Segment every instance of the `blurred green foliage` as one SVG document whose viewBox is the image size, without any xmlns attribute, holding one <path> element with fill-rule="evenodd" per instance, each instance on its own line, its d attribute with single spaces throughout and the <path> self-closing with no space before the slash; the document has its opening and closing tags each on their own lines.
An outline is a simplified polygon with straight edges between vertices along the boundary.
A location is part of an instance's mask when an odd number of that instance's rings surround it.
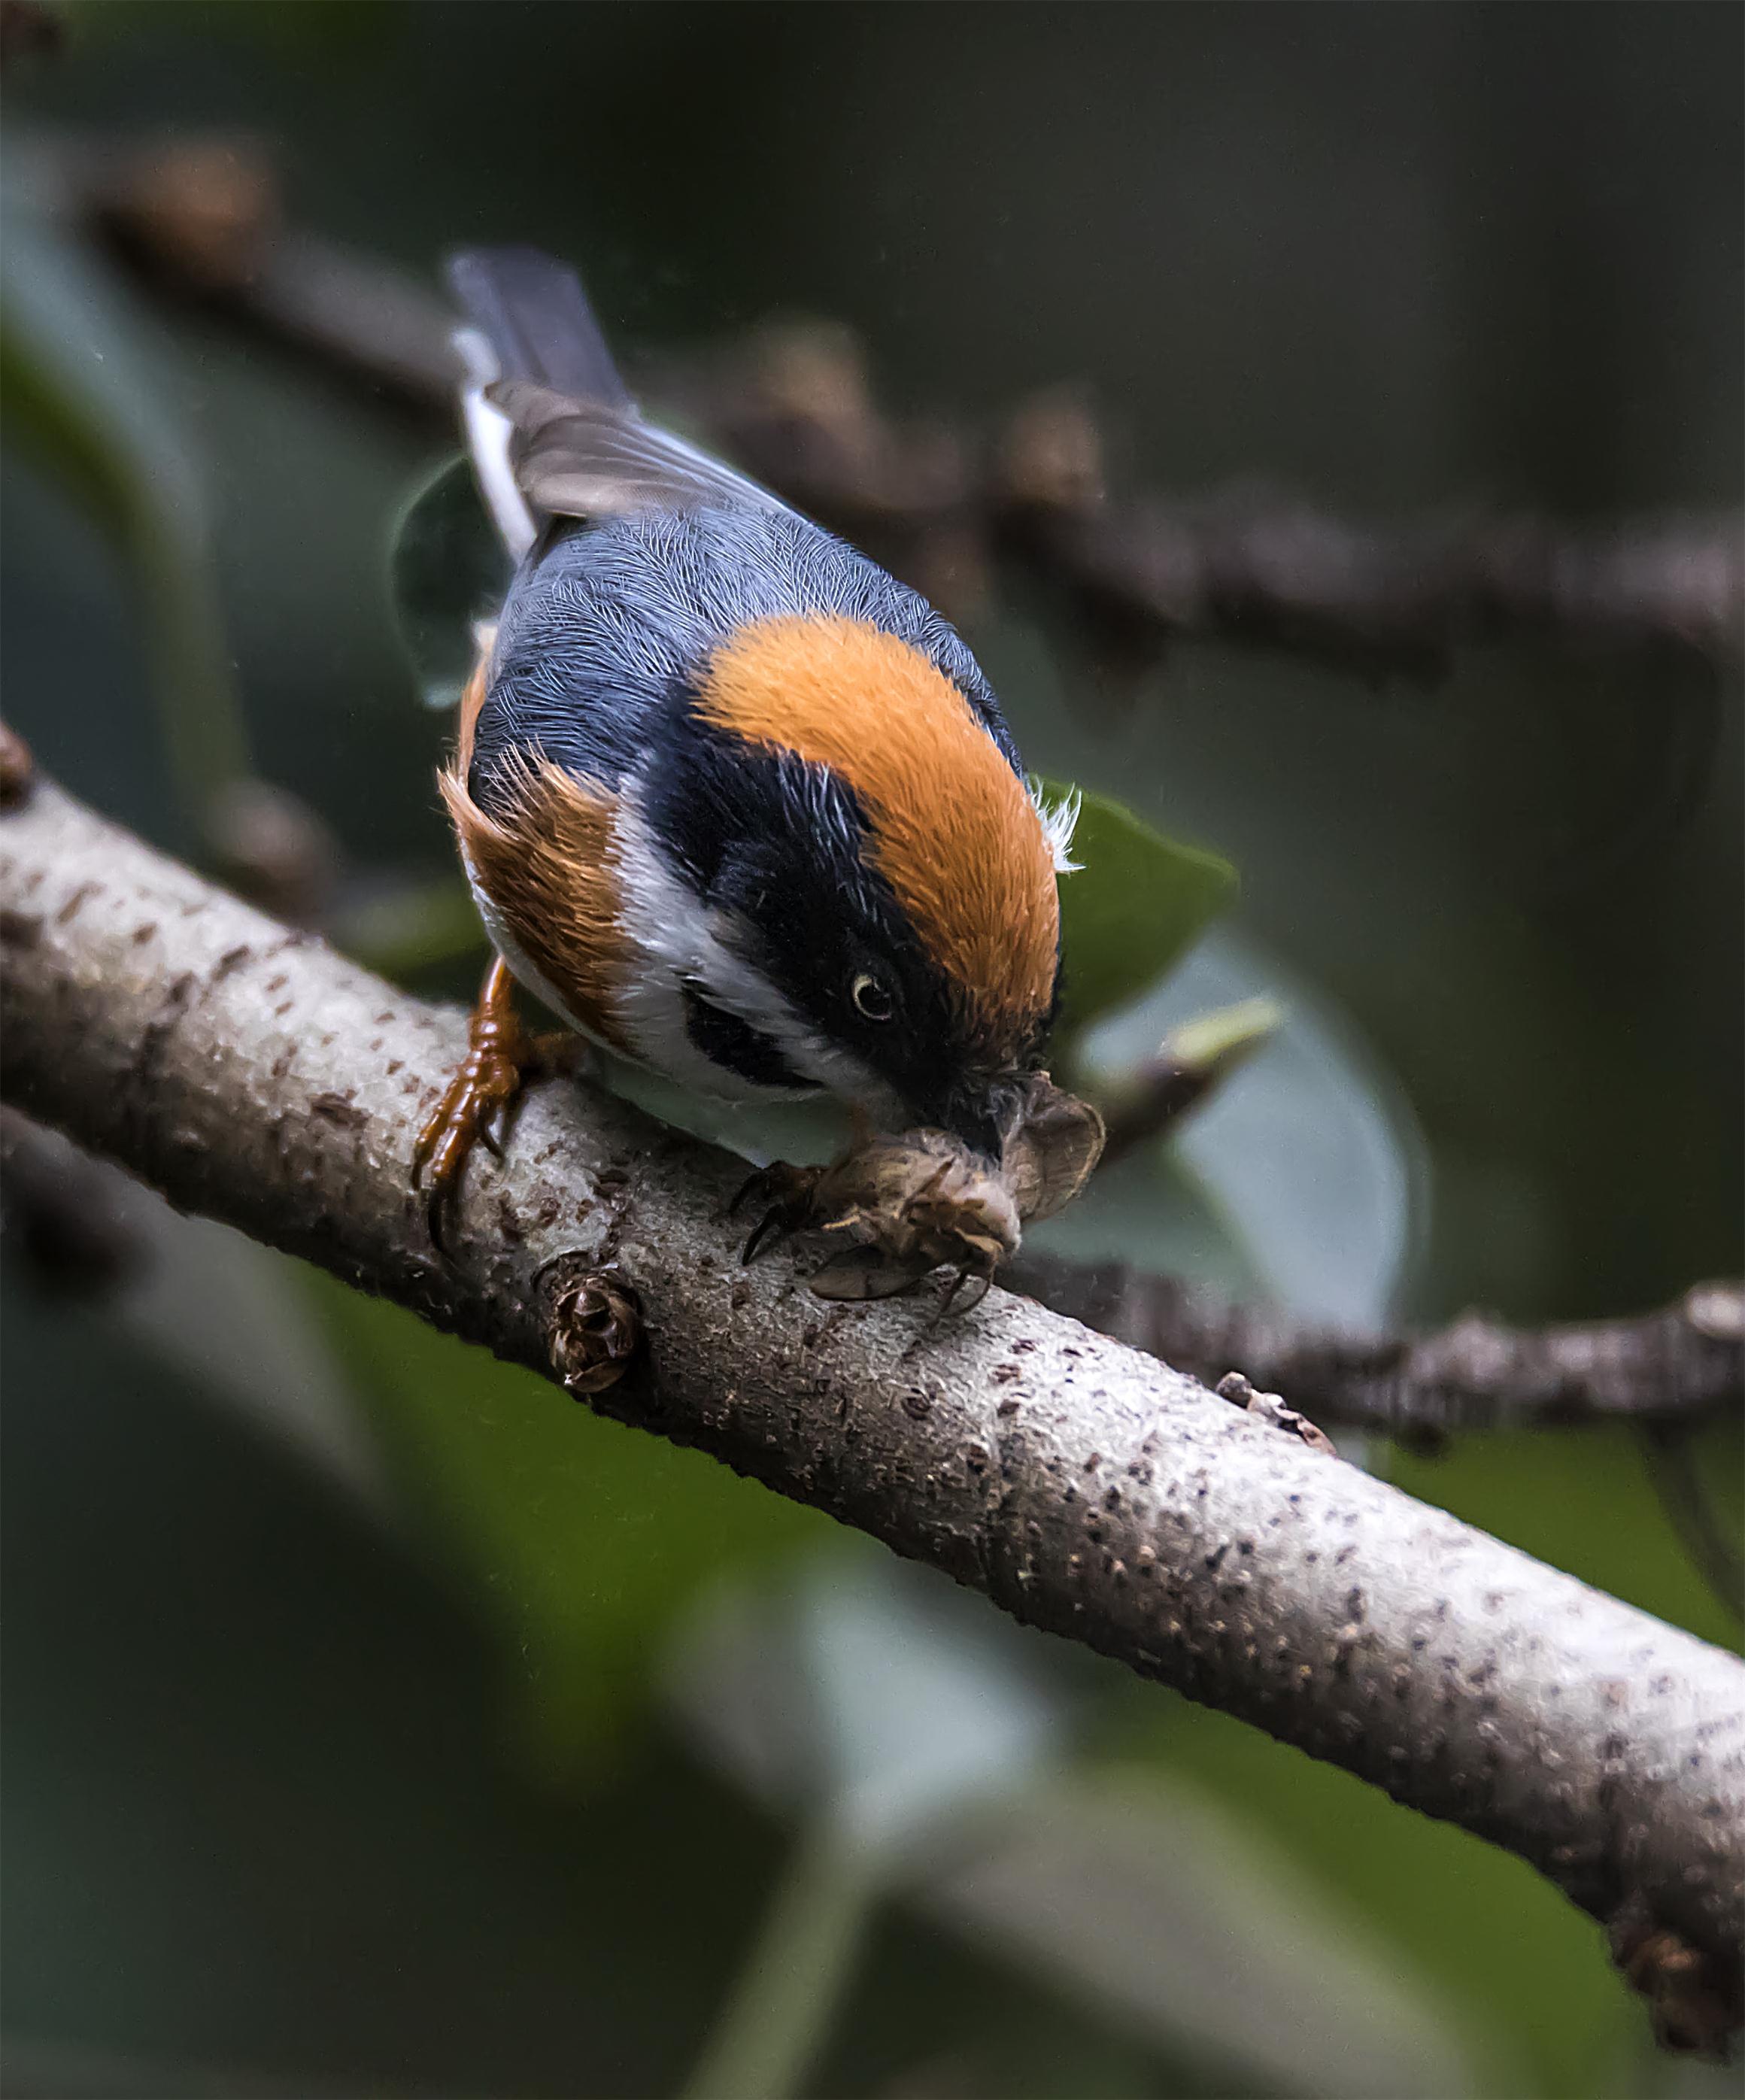
<svg viewBox="0 0 1745 2100">
<path fill-rule="evenodd" d="M 673 1623 L 710 1583 L 829 1541 L 837 1527 L 702 1457 L 604 1419 L 529 1374 L 455 1343 L 406 1313 L 320 1279 L 312 1286 L 407 1500 L 465 1592 L 495 1621 L 506 1661 L 513 1728 L 542 1780 L 565 1785 L 638 1721 Z"/>
<path fill-rule="evenodd" d="M 162 411 L 148 372 L 140 370 L 125 325 L 90 259 L 70 242 L 54 237 L 9 194 L 0 257 L 0 418 L 7 439 L 53 477 L 111 539 L 130 570 L 140 621 L 152 648 L 166 740 L 196 811 L 245 769 L 248 741 L 229 676 L 214 592 L 204 504 L 179 432 Z"/>
</svg>

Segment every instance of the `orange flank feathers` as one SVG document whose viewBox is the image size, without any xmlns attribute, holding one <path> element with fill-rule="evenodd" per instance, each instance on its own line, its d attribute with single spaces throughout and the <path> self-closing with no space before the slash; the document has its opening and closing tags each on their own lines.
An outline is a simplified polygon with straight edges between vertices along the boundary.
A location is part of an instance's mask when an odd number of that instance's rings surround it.
<svg viewBox="0 0 1745 2100">
<path fill-rule="evenodd" d="M 827 765 L 860 799 L 875 827 L 870 858 L 892 889 L 932 959 L 962 986 L 972 1015 L 998 1039 L 1022 1030 L 1049 1009 L 1055 973 L 1060 920 L 1052 856 L 1038 814 L 1024 786 L 954 685 L 923 655 L 879 629 L 844 617 L 786 615 L 751 624 L 712 656 L 697 705 L 703 717 L 753 741 L 791 749 L 807 761 Z"/>
<path fill-rule="evenodd" d="M 617 994 L 630 968 L 630 955 L 621 931 L 613 823 L 616 800 L 603 788 L 578 779 L 542 759 L 524 761 L 516 769 L 509 810 L 499 818 L 482 812 L 466 792 L 464 756 L 439 779 L 440 789 L 457 833 L 469 874 L 501 921 L 502 929 L 575 1020 L 615 1049 L 629 1049 L 617 1010 Z M 462 751 L 469 752 L 474 707 L 463 725 Z"/>
<path fill-rule="evenodd" d="M 464 782 L 469 772 L 477 722 L 488 691 L 489 654 L 482 651 L 463 690 L 460 704 L 455 768 L 457 776 Z"/>
</svg>

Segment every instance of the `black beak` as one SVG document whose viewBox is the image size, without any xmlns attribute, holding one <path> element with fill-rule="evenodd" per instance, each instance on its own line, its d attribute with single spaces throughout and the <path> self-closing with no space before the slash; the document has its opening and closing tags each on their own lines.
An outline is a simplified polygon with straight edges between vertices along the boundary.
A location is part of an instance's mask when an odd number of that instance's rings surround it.
<svg viewBox="0 0 1745 2100">
<path fill-rule="evenodd" d="M 994 1077 L 962 1080 L 941 1092 L 928 1118 L 960 1140 L 972 1151 L 997 1167 L 1002 1158 L 1007 1137 L 1020 1114 L 1023 1096 L 1022 1074 L 1002 1074 Z"/>
</svg>

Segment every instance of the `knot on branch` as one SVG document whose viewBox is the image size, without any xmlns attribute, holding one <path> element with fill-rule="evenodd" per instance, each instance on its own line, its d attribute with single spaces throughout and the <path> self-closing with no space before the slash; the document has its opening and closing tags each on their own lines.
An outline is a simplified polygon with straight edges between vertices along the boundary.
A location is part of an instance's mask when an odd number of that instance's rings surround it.
<svg viewBox="0 0 1745 2100">
<path fill-rule="evenodd" d="M 1724 2059 L 1745 2014 L 1745 1978 L 1736 1964 L 1699 1948 L 1655 1921 L 1644 1897 L 1634 1894 L 1614 1913 L 1607 1929 L 1612 1957 L 1630 1985 L 1646 1999 L 1658 2041 L 1668 2050 Z"/>
<path fill-rule="evenodd" d="M 586 1397 L 607 1390 L 623 1377 L 640 1344 L 644 1330 L 640 1298 L 624 1278 L 597 1267 L 580 1254 L 561 1255 L 542 1275 L 549 1305 L 546 1335 L 550 1363 L 556 1379 L 575 1397 Z"/>
</svg>

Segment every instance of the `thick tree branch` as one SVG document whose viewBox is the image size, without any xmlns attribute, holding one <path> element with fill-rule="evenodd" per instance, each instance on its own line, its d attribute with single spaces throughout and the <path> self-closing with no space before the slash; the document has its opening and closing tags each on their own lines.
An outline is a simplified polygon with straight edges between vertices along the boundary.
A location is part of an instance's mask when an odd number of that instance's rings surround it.
<svg viewBox="0 0 1745 2100">
<path fill-rule="evenodd" d="M 1371 1334 L 1311 1323 L 1120 1263 L 1086 1264 L 1025 1251 L 1002 1273 L 1007 1286 L 1210 1382 L 1236 1368 L 1260 1386 L 1278 1390 L 1313 1419 L 1426 1441 L 1463 1431 L 1626 1418 L 1671 1426 L 1735 1410 L 1745 1401 L 1745 1286 L 1735 1282 L 1699 1284 L 1673 1304 L 1634 1318 L 1522 1330 L 1473 1312 L 1438 1331 L 1414 1335 Z"/>
<path fill-rule="evenodd" d="M 820 1305 L 782 1258 L 742 1269 L 725 1207 L 736 1164 L 588 1089 L 553 1084 L 528 1101 L 504 1165 L 471 1172 L 446 1264 L 431 1250 L 407 1173 L 414 1132 L 464 1043 L 462 1017 L 419 1003 L 206 884 L 42 783 L 0 820 L 0 939 L 5 961 L 0 1085 L 7 1099 L 159 1185 L 177 1204 L 221 1218 L 535 1370 L 580 1375 L 641 1316 L 646 1338 L 628 1374 L 592 1404 L 716 1458 L 981 1590 L 1018 1618 L 1083 1642 L 1519 1853 L 1611 1928 L 1623 1958 L 1683 2039 L 1711 2045 L 1735 2025 L 1745 1890 L 1745 1665 L 1318 1453 L 1152 1359 L 1000 1290 L 972 1318 L 932 1325 L 931 1304 Z"/>
</svg>

